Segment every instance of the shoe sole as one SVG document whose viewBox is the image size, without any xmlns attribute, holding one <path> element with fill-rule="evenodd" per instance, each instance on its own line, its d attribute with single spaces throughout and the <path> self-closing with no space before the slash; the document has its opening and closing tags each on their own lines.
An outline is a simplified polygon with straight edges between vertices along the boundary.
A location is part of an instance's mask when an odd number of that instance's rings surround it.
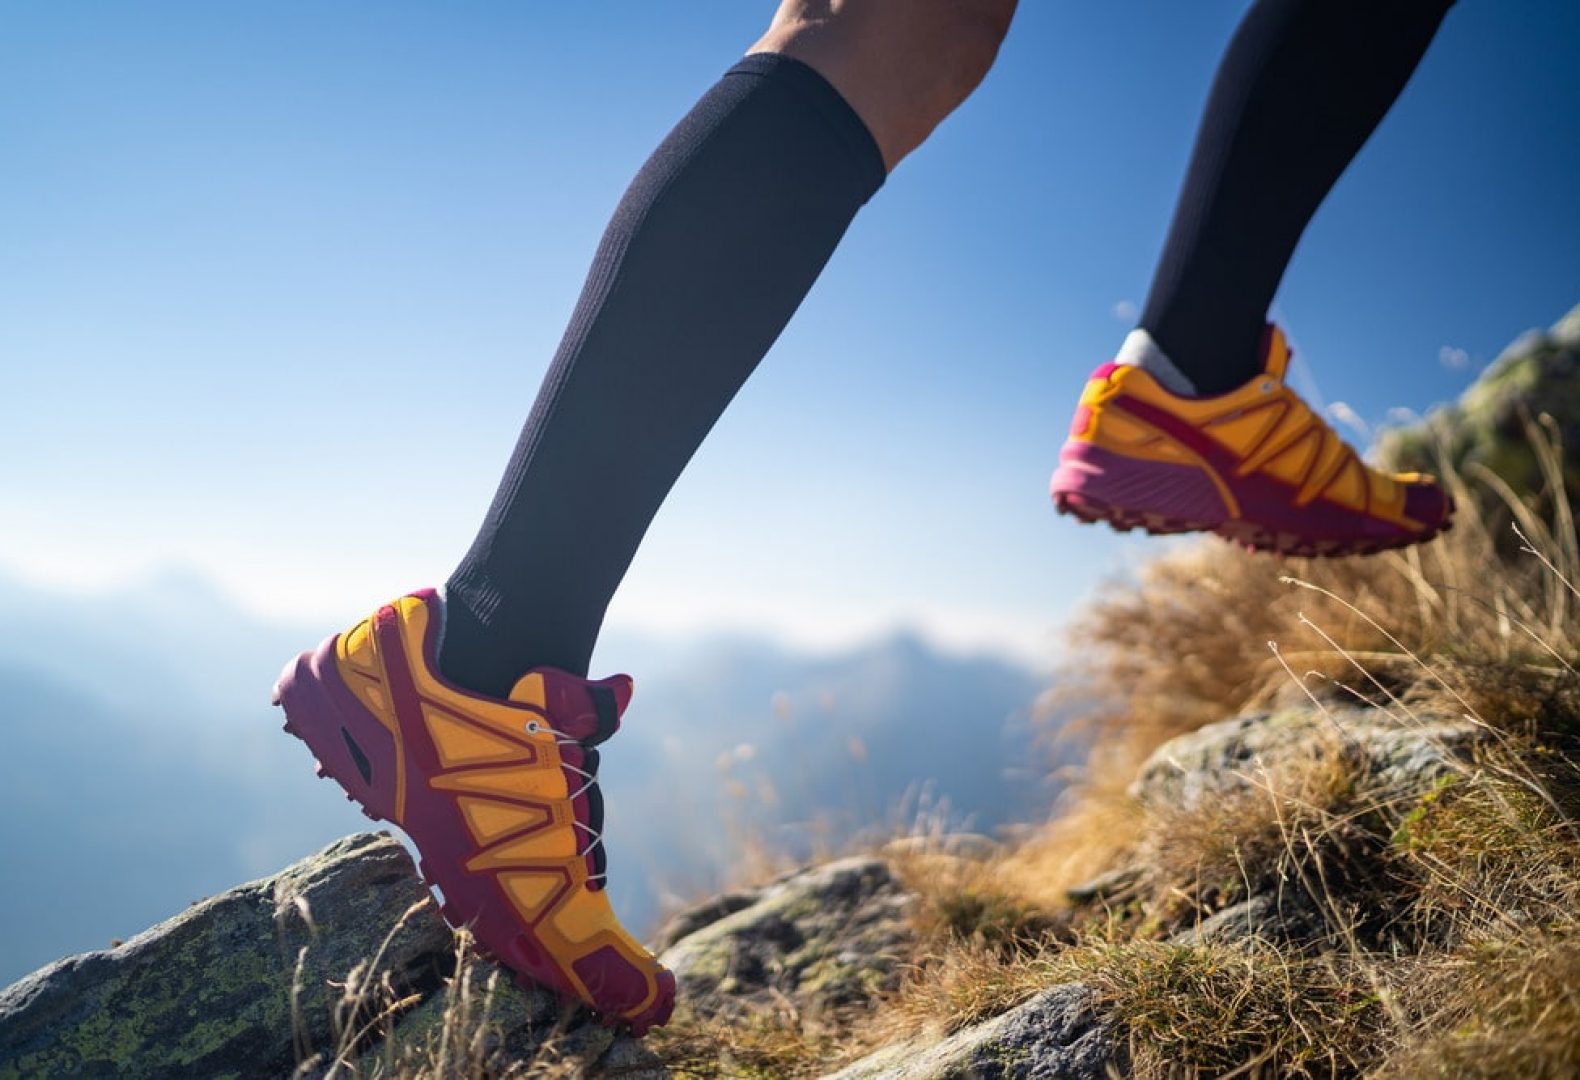
<svg viewBox="0 0 1580 1080">
<path fill-rule="evenodd" d="M 522 989 L 549 988 L 566 1006 L 585 1004 L 554 963 L 547 959 L 541 946 L 502 912 L 510 909 L 506 898 L 495 894 L 493 882 L 475 875 L 447 873 L 428 866 L 423 851 L 466 850 L 471 844 L 456 816 L 407 807 L 403 821 L 396 818 L 394 778 L 400 766 L 394 736 L 351 692 L 339 675 L 335 655 L 338 633 L 286 665 L 274 687 L 271 701 L 285 712 L 284 730 L 305 743 L 314 756 L 317 776 L 333 780 L 368 818 L 402 830 L 418 850 L 417 869 L 425 886 L 443 895 L 438 907 L 449 926 L 469 929 L 484 957 L 511 969 Z M 636 1015 L 597 1013 L 603 1025 L 639 1037 L 670 1020 L 677 990 L 673 973 L 660 969 L 656 999 Z"/>
<path fill-rule="evenodd" d="M 1246 516 L 1231 516 L 1216 483 L 1198 466 L 1136 460 L 1081 441 L 1069 440 L 1061 452 L 1060 465 L 1051 478 L 1050 489 L 1057 510 L 1088 524 L 1103 523 L 1122 533 L 1138 529 L 1157 536 L 1209 531 L 1252 551 L 1299 557 L 1335 557 L 1372 554 L 1425 542 L 1452 528 L 1452 500 L 1445 521 L 1429 529 L 1410 533 L 1374 518 L 1349 515 L 1352 520 L 1370 525 L 1370 533 L 1345 535 L 1334 531 L 1314 538 L 1306 524 L 1287 520 L 1282 529 Z M 1246 493 L 1250 502 L 1260 498 L 1278 512 L 1276 481 L 1253 477 L 1254 489 Z"/>
</svg>

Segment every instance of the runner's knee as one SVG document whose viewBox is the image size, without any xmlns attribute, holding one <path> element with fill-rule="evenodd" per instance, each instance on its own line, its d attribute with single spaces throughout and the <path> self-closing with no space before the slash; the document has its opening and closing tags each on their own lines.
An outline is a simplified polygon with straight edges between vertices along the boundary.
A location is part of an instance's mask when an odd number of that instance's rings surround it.
<svg viewBox="0 0 1580 1080">
<path fill-rule="evenodd" d="M 950 9 L 950 58 L 956 90 L 962 99 L 978 86 L 995 62 L 1000 47 L 1009 30 L 1016 7 L 1016 0 L 959 0 L 943 4 Z"/>
<path fill-rule="evenodd" d="M 868 125 L 890 168 L 914 148 L 978 86 L 992 66 L 1012 20 L 1018 0 L 802 0 L 783 0 L 768 33 L 750 50 L 778 52 L 805 61 L 834 85 Z"/>
</svg>

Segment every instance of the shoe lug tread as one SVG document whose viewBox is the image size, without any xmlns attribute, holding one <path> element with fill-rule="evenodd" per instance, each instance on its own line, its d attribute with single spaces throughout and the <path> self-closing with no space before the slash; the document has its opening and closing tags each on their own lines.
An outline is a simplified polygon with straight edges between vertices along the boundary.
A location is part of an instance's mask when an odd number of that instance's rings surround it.
<svg viewBox="0 0 1580 1080">
<path fill-rule="evenodd" d="M 1453 529 L 1453 518 L 1429 530 L 1388 539 L 1352 543 L 1341 540 L 1308 541 L 1294 534 L 1276 533 L 1241 519 L 1234 519 L 1215 526 L 1153 514 L 1136 515 L 1067 493 L 1060 493 L 1054 498 L 1057 510 L 1086 524 L 1106 524 L 1118 532 L 1127 533 L 1138 527 L 1153 535 L 1171 535 L 1184 532 L 1211 531 L 1239 545 L 1247 551 L 1296 557 L 1320 558 L 1368 555 L 1426 542 Z"/>
</svg>

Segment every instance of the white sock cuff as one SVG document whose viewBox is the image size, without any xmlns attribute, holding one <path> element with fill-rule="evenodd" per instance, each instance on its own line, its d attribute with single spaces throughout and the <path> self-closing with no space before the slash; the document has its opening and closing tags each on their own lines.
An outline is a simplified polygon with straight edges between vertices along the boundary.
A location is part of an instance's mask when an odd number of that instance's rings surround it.
<svg viewBox="0 0 1580 1080">
<path fill-rule="evenodd" d="M 1132 331 L 1124 340 L 1114 362 L 1121 365 L 1136 366 L 1146 371 L 1167 389 L 1178 395 L 1192 396 L 1196 394 L 1195 386 L 1172 362 L 1146 330 L 1138 328 Z"/>
</svg>

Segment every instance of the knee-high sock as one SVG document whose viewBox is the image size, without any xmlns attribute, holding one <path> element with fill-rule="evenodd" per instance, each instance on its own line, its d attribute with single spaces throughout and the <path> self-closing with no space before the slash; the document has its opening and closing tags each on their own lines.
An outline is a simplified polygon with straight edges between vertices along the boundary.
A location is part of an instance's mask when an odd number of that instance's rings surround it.
<svg viewBox="0 0 1580 1080">
<path fill-rule="evenodd" d="M 1316 209 L 1399 95 L 1435 34 L 1453 0 L 1257 0 L 1243 20 L 1217 72 L 1184 185 L 1140 323 L 1200 394 L 1225 392 L 1254 376 L 1267 311 L 1295 246 Z"/>
<path fill-rule="evenodd" d="M 634 179 L 607 228 L 580 299 L 477 538 L 447 584 L 448 616 L 439 664 L 447 678 L 478 692 L 502 696 L 527 667 L 546 664 L 584 675 L 605 610 L 657 509 L 708 431 L 769 348 L 814 282 L 856 213 L 886 177 L 880 151 L 863 122 L 833 87 L 809 67 L 785 56 L 757 53 L 734 66 L 673 130 Z"/>
</svg>

